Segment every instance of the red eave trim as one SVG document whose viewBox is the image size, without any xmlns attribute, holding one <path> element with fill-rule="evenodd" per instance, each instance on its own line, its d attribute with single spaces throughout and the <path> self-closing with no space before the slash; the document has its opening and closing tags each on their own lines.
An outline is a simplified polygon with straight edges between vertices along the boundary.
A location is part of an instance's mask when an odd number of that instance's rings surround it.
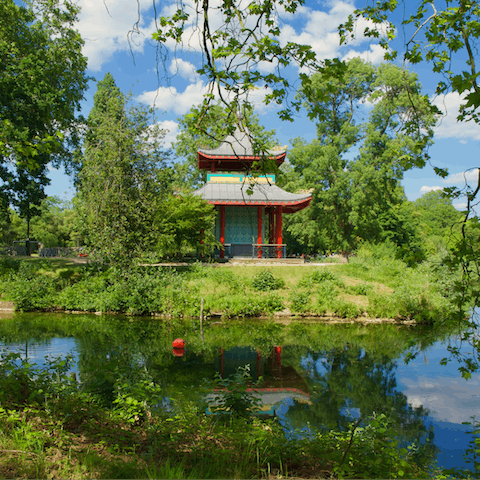
<svg viewBox="0 0 480 480">
<path fill-rule="evenodd" d="M 208 203 L 218 206 L 243 206 L 247 207 L 262 206 L 283 206 L 283 213 L 288 214 L 295 213 L 308 207 L 310 204 L 312 197 L 302 200 L 287 202 L 258 201 L 230 201 L 226 200 L 222 201 L 219 200 L 215 201 L 208 201 Z"/>
<path fill-rule="evenodd" d="M 200 152 L 198 152 L 198 156 L 206 159 L 222 161 L 224 160 L 249 161 L 258 161 L 263 159 L 263 156 L 255 156 L 233 155 L 225 156 L 215 155 L 211 155 Z M 270 155 L 266 158 L 273 159 L 278 159 L 285 158 L 287 152 L 284 152 L 278 155 Z"/>
</svg>

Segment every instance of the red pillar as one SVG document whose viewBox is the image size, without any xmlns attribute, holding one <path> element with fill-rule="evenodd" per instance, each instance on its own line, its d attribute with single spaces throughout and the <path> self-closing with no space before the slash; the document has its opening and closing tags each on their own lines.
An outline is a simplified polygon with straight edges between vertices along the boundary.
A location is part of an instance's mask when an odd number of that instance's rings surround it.
<svg viewBox="0 0 480 480">
<path fill-rule="evenodd" d="M 276 244 L 279 245 L 283 243 L 282 229 L 283 225 L 282 224 L 282 220 L 283 206 L 279 206 L 277 207 L 276 218 Z M 282 247 L 278 246 L 277 249 L 277 258 L 281 258 L 282 256 Z"/>
<path fill-rule="evenodd" d="M 263 243 L 262 240 L 262 226 L 263 218 L 263 207 L 261 206 L 257 206 L 257 244 L 260 245 Z M 258 247 L 258 258 L 262 258 L 262 251 L 261 247 Z"/>
<path fill-rule="evenodd" d="M 221 204 L 220 209 L 220 243 L 221 243 L 223 247 L 225 243 L 225 206 Z M 224 246 L 223 249 L 221 246 L 220 257 L 220 258 L 224 258 L 225 254 Z"/>
</svg>

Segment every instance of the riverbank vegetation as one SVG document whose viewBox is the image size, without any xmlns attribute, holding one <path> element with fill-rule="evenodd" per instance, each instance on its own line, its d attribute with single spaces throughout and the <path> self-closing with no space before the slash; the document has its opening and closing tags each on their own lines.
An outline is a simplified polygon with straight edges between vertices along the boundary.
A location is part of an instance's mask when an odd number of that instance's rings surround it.
<svg viewBox="0 0 480 480">
<path fill-rule="evenodd" d="M 391 376 L 396 360 L 420 334 L 420 330 L 392 325 L 343 325 L 333 329 L 326 325 L 292 324 L 288 326 L 259 321 L 242 324 L 232 321 L 206 329 L 203 337 L 189 320 L 149 321 L 109 316 L 99 318 L 89 315 L 68 316 L 39 314 L 32 318 L 26 315 L 2 322 L 1 335 L 4 342 L 27 342 L 33 338 L 46 340 L 59 336 L 76 337 L 81 354 L 76 368 L 82 383 L 69 375 L 71 358 L 52 359 L 39 366 L 28 360 L 28 351 L 21 354 L 3 352 L 0 365 L 0 447 L 3 451 L 0 474 L 7 478 L 374 478 L 425 478 L 435 472 L 435 448 L 424 441 L 428 431 L 422 420 L 426 409 L 411 407 Z M 222 384 L 214 376 L 219 345 L 224 349 L 248 347 L 268 358 L 273 345 L 283 345 L 282 355 L 285 371 L 301 371 L 301 358 L 314 362 L 308 352 L 326 356 L 328 368 L 302 380 L 309 395 L 310 414 L 299 401 L 290 407 L 288 418 L 294 429 L 288 435 L 278 419 L 252 415 L 255 405 L 254 398 L 245 395 L 245 385 L 259 382 L 241 374 L 229 387 L 230 414 L 206 415 L 200 397 Z M 337 401 L 347 402 L 346 390 L 354 394 L 353 404 L 362 412 L 363 420 L 351 418 L 346 408 L 324 409 L 323 382 L 335 390 Z M 171 339 L 180 335 L 186 340 L 188 353 L 181 360 L 171 353 Z M 361 362 L 367 369 L 355 369 L 346 375 L 346 367 Z M 434 338 L 422 337 L 426 345 L 442 336 L 438 333 Z M 311 435 L 305 435 L 306 418 L 312 426 Z M 245 402 L 233 402 L 242 395 Z M 312 425 L 325 425 L 319 431 Z M 379 381 L 378 375 L 390 381 Z"/>
<path fill-rule="evenodd" d="M 239 317 L 254 317 L 278 314 L 297 316 L 318 316 L 324 318 L 361 319 L 378 318 L 415 321 L 421 323 L 441 322 L 451 317 L 457 304 L 454 287 L 462 272 L 455 275 L 437 258 L 413 268 L 394 258 L 395 248 L 384 243 L 382 247 L 365 246 L 346 264 L 334 264 L 326 266 L 303 265 L 277 266 L 238 265 L 234 266 L 196 263 L 182 266 L 138 266 L 127 269 L 111 267 L 105 268 L 94 263 L 78 264 L 64 260 L 3 258 L 0 262 L 0 285 L 1 299 L 14 302 L 18 311 L 61 311 L 112 312 L 139 315 L 151 314 L 178 317 L 199 317 L 202 299 L 204 299 L 204 316 Z M 471 305 L 465 304 L 463 312 L 467 314 Z"/>
</svg>

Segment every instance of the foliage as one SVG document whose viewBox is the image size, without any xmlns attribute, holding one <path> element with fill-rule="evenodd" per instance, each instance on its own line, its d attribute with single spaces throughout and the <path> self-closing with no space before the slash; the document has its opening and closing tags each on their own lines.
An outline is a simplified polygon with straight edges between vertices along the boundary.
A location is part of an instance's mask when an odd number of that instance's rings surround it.
<svg viewBox="0 0 480 480">
<path fill-rule="evenodd" d="M 153 239 L 151 234 L 156 210 L 162 198 L 168 194 L 167 181 L 168 174 L 165 168 L 165 156 L 161 144 L 164 134 L 158 127 L 150 125 L 147 110 L 141 108 L 128 110 L 126 105 L 127 99 L 119 90 L 110 74 L 106 74 L 104 80 L 98 83 L 98 87 L 94 97 L 94 105 L 89 116 L 84 148 L 84 156 L 78 176 L 79 186 L 79 213 L 86 241 L 93 253 L 103 260 L 118 263 L 128 263 L 143 250 L 152 244 Z"/>
<path fill-rule="evenodd" d="M 391 50 L 391 43 L 397 35 L 397 29 L 392 17 L 399 12 L 402 16 L 401 23 L 404 31 L 408 30 L 411 35 L 404 45 L 405 49 L 403 56 L 404 60 L 415 65 L 422 62 L 432 63 L 434 73 L 443 74 L 437 85 L 436 93 L 441 94 L 450 90 L 463 96 L 463 102 L 459 117 L 461 121 L 473 120 L 478 122 L 479 118 L 476 110 L 480 105 L 480 94 L 477 84 L 478 73 L 476 69 L 475 52 L 480 36 L 478 17 L 480 12 L 480 7 L 477 1 L 468 2 L 456 1 L 449 1 L 440 9 L 424 0 L 413 8 L 402 10 L 396 1 L 390 1 L 368 5 L 355 11 L 346 23 L 339 28 L 344 43 L 355 36 L 355 24 L 361 18 L 370 20 L 368 27 L 364 28 L 363 33 L 366 37 L 380 38 L 380 44 L 385 50 L 385 59 L 392 60 L 397 57 L 399 51 Z M 465 60 L 458 69 L 452 70 L 451 65 L 453 58 L 458 59 L 461 54 Z"/>
<path fill-rule="evenodd" d="M 19 263 L 18 271 L 11 273 L 8 281 L 10 285 L 7 292 L 8 297 L 15 303 L 15 309 L 21 311 L 44 310 L 51 310 L 55 302 L 56 293 L 65 285 L 61 278 L 54 278 L 47 275 L 43 275 L 39 273 L 43 265 L 42 262 L 33 263 L 23 262 Z"/>
<path fill-rule="evenodd" d="M 226 317 L 257 317 L 266 314 L 271 314 L 284 309 L 284 304 L 280 297 L 275 293 L 271 293 L 265 296 L 261 296 L 257 294 L 252 294 L 234 295 L 230 297 L 222 299 L 221 304 L 222 315 Z"/>
<path fill-rule="evenodd" d="M 170 196 L 156 212 L 155 217 L 154 229 L 157 234 L 155 249 L 161 256 L 179 256 L 183 254 L 195 253 L 201 256 L 210 256 L 216 243 L 214 232 L 214 228 L 216 213 L 214 207 L 196 196 L 192 195 L 184 195 L 180 196 Z"/>
<path fill-rule="evenodd" d="M 459 96 L 460 102 L 458 121 L 472 121 L 479 123 L 480 90 L 478 84 L 478 66 L 476 60 L 476 51 L 479 45 L 480 31 L 478 18 L 480 6 L 478 1 L 449 0 L 440 5 L 423 0 L 413 7 L 403 8 L 398 1 L 391 0 L 383 2 L 368 2 L 366 6 L 356 10 L 345 24 L 339 27 L 342 43 L 356 36 L 358 24 L 367 21 L 367 26 L 360 30 L 367 37 L 380 38 L 380 45 L 384 47 L 386 60 L 395 61 L 399 51 L 391 49 L 391 45 L 400 30 L 406 36 L 403 45 L 403 60 L 415 65 L 423 62 L 431 64 L 433 72 L 439 75 L 436 90 L 437 95 L 452 93 Z M 450 187 L 443 190 L 449 198 L 465 197 L 466 205 L 461 232 L 462 240 L 451 248 L 451 252 L 446 259 L 455 276 L 460 268 L 463 278 L 455 287 L 460 301 L 457 306 L 459 322 L 463 322 L 469 328 L 462 333 L 464 342 L 472 345 L 474 353 L 467 370 L 471 367 L 478 368 L 478 348 L 472 340 L 476 326 L 473 322 L 465 321 L 464 303 L 479 305 L 480 294 L 478 275 L 480 263 L 477 241 L 467 234 L 467 225 L 477 222 L 474 208 L 477 203 L 476 197 L 480 191 L 480 170 L 478 169 L 473 182 L 465 180 L 463 188 Z M 445 168 L 434 167 L 435 172 L 443 178 L 449 175 Z M 412 129 L 418 129 L 417 117 L 412 117 L 408 126 Z M 466 171 L 475 172 L 473 166 Z"/>
<path fill-rule="evenodd" d="M 291 304 L 290 308 L 292 312 L 306 313 L 312 310 L 311 292 L 307 290 L 303 290 L 299 289 L 300 290 L 295 290 L 291 291 L 290 296 L 290 300 Z"/>
<path fill-rule="evenodd" d="M 351 319 L 359 317 L 362 313 L 361 309 L 357 305 L 352 302 L 340 299 L 336 299 L 329 304 L 328 305 L 329 309 L 337 316 L 344 318 L 349 318 Z"/>
<path fill-rule="evenodd" d="M 250 364 L 239 368 L 233 376 L 224 379 L 217 373 L 213 382 L 209 385 L 214 388 L 216 395 L 214 403 L 210 405 L 210 410 L 214 413 L 227 413 L 237 417 L 248 417 L 258 411 L 261 401 L 252 390 L 253 383 L 250 373 Z M 260 378 L 257 382 L 261 382 Z"/>
<path fill-rule="evenodd" d="M 81 242 L 81 238 L 75 224 L 76 220 L 75 217 L 76 213 L 73 206 L 72 202 L 66 202 L 61 200 L 57 197 L 47 197 L 42 202 L 40 206 L 40 213 L 31 221 L 32 238 L 42 243 L 43 247 L 67 247 L 80 246 Z"/>
<path fill-rule="evenodd" d="M 324 268 L 322 269 L 318 269 L 314 270 L 311 274 L 304 277 L 300 282 L 299 286 L 309 286 L 316 285 L 320 284 L 324 282 L 328 282 L 332 284 L 340 286 L 342 283 L 338 276 L 329 269 Z"/>
<path fill-rule="evenodd" d="M 70 355 L 65 359 L 57 358 L 53 359 L 45 358 L 46 363 L 43 369 L 31 363 L 19 353 L 15 353 L 3 348 L 0 354 L 0 407 L 10 408 L 26 404 L 44 406 L 52 399 L 67 392 L 70 382 L 67 375 L 74 358 Z"/>
<path fill-rule="evenodd" d="M 338 250 L 349 253 L 363 240 L 379 242 L 389 237 L 406 246 L 415 238 L 415 233 L 396 209 L 405 199 L 400 182 L 407 169 L 424 166 L 428 157 L 427 148 L 431 141 L 435 120 L 427 98 L 421 95 L 421 88 L 416 75 L 393 65 L 384 64 L 376 67 L 357 58 L 349 61 L 335 74 L 327 70 L 316 73 L 302 82 L 301 97 L 311 118 L 317 120 L 317 138 L 310 143 L 297 138 L 289 158 L 293 170 L 287 183 L 289 189 L 313 189 L 311 206 L 287 220 L 287 231 L 293 236 L 303 238 L 308 251 Z M 414 116 L 419 125 L 418 131 L 405 131 L 405 125 Z"/>
<path fill-rule="evenodd" d="M 147 369 L 141 371 L 141 377 L 133 379 L 128 376 L 117 369 L 114 373 L 116 378 L 114 388 L 116 396 L 113 401 L 115 414 L 123 421 L 139 424 L 152 415 L 152 409 L 161 404 L 163 398 L 161 387 L 151 377 Z"/>
<path fill-rule="evenodd" d="M 0 6 L 0 107 L 2 121 L 0 127 L 0 178 L 3 182 L 2 194 L 19 207 L 21 216 L 28 219 L 36 213 L 35 207 L 45 195 L 43 190 L 48 181 L 45 175 L 47 165 L 52 159 L 57 166 L 61 160 L 71 161 L 71 145 L 78 141 L 75 113 L 80 109 L 80 102 L 87 87 L 88 78 L 85 74 L 87 59 L 80 53 L 84 42 L 74 27 L 78 17 L 79 8 L 71 2 L 58 2 L 54 0 L 33 0 L 19 6 L 12 0 L 4 0 Z M 10 161 L 16 163 L 14 168 L 7 167 Z"/>
<path fill-rule="evenodd" d="M 280 289 L 284 287 L 284 282 L 280 279 L 275 277 L 271 272 L 267 270 L 263 270 L 257 274 L 252 278 L 252 286 L 255 290 L 262 291 L 267 291 L 276 290 Z"/>
<path fill-rule="evenodd" d="M 78 175 L 79 193 L 77 204 L 82 232 L 93 256 L 107 262 L 126 265 L 145 252 L 152 252 L 158 256 L 179 255 L 193 251 L 202 254 L 208 254 L 215 242 L 213 227 L 215 215 L 212 206 L 193 196 L 174 196 L 171 180 L 173 170 L 169 165 L 169 152 L 162 147 L 165 132 L 151 123 L 148 110 L 142 107 L 127 107 L 127 98 L 120 92 L 111 75 L 107 74 L 99 84 L 94 99 L 94 107 L 90 112 L 85 140 L 84 158 Z"/>
<path fill-rule="evenodd" d="M 205 119 L 208 127 L 208 115 L 217 108 L 216 96 L 226 108 L 229 117 L 233 120 L 239 110 L 251 109 L 253 103 L 248 97 L 257 84 L 267 87 L 264 102 L 280 104 L 287 98 L 291 85 L 282 72 L 293 63 L 307 69 L 315 66 L 315 56 L 311 47 L 290 42 L 283 45 L 279 42 L 280 26 L 279 9 L 293 15 L 303 1 L 291 0 L 278 2 L 262 1 L 248 5 L 237 3 L 225 4 L 219 9 L 208 3 L 196 2 L 194 11 L 190 11 L 183 2 L 179 3 L 177 10 L 170 15 L 158 19 L 158 28 L 153 37 L 159 44 L 160 48 L 166 48 L 164 44 L 172 41 L 179 47 L 184 46 L 186 51 L 192 34 L 198 34 L 201 39 L 199 45 L 203 54 L 203 66 L 196 72 L 206 78 L 209 85 L 208 91 L 201 106 L 195 113 L 194 124 L 200 130 Z M 282 119 L 292 119 L 292 110 L 288 105 L 278 113 Z M 229 133 L 233 132 L 234 122 L 250 127 L 247 116 L 229 123 Z M 265 152 L 265 143 L 254 142 L 260 152 Z M 262 66 L 266 62 L 270 62 L 273 68 L 265 72 Z M 177 47 L 176 52 L 180 53 L 182 49 Z"/>
<path fill-rule="evenodd" d="M 411 478 L 412 468 L 412 451 L 405 448 L 400 450 L 400 456 L 397 452 L 399 444 L 395 437 L 397 432 L 395 426 L 391 424 L 385 414 L 375 415 L 366 422 L 366 426 L 359 427 L 361 419 L 355 423 L 351 423 L 349 431 L 340 433 L 332 432 L 321 439 L 327 443 L 336 444 L 337 448 L 334 452 L 335 461 L 334 474 L 340 478 L 355 478 L 359 467 L 364 469 L 365 478 Z"/>
</svg>

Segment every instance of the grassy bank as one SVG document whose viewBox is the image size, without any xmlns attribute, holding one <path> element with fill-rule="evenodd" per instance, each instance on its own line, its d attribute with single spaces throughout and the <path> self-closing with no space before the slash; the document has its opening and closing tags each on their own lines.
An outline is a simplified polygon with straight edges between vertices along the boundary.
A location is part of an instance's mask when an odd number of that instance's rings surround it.
<svg viewBox="0 0 480 480">
<path fill-rule="evenodd" d="M 162 391 L 150 378 L 136 378 L 133 382 L 121 378 L 115 385 L 113 402 L 105 403 L 104 399 L 82 389 L 66 375 L 68 361 L 55 360 L 42 369 L 29 364 L 13 353 L 2 354 L 0 365 L 0 477 L 6 478 L 270 478 L 424 478 L 429 474 L 415 463 L 413 450 L 399 449 L 395 429 L 382 414 L 375 417 L 365 427 L 352 423 L 344 433 L 332 431 L 309 438 L 287 438 L 277 420 L 252 416 L 250 410 L 255 404 L 247 398 L 240 407 L 236 401 L 244 392 L 245 382 L 240 381 L 224 397 L 229 414 L 209 416 L 191 402 L 177 402 L 169 413 L 156 409 Z"/>
<path fill-rule="evenodd" d="M 281 312 L 285 315 L 351 319 L 362 318 L 381 318 L 407 320 L 428 323 L 449 318 L 454 310 L 455 298 L 453 287 L 456 276 L 434 261 L 426 262 L 412 269 L 400 260 L 374 257 L 364 254 L 351 259 L 349 264 L 334 264 L 322 267 L 310 266 L 273 266 L 194 264 L 187 266 L 139 266 L 121 270 L 113 268 L 101 269 L 91 264 L 82 265 L 65 260 L 14 259 L 5 257 L 0 260 L 0 299 L 14 302 L 17 310 L 111 312 L 139 315 L 152 314 L 190 317 L 198 317 L 203 298 L 205 316 L 239 317 L 273 315 Z"/>
</svg>

